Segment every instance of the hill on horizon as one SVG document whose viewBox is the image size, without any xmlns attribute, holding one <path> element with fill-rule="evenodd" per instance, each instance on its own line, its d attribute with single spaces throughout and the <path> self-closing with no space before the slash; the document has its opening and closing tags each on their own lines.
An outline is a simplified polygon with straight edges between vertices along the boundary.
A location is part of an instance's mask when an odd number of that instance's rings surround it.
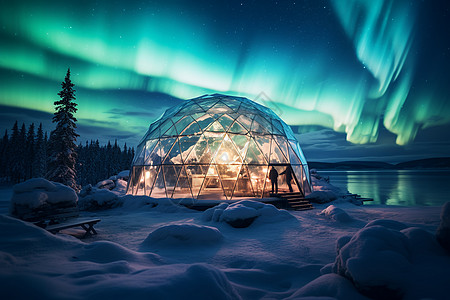
<svg viewBox="0 0 450 300">
<path fill-rule="evenodd" d="M 431 158 L 425 159 L 415 160 L 394 164 L 384 162 L 370 161 L 346 161 L 329 163 L 327 162 L 308 162 L 310 169 L 314 169 L 345 170 L 372 170 L 376 169 L 381 170 L 412 169 L 450 169 L 450 157 L 444 157 L 440 158 Z"/>
</svg>

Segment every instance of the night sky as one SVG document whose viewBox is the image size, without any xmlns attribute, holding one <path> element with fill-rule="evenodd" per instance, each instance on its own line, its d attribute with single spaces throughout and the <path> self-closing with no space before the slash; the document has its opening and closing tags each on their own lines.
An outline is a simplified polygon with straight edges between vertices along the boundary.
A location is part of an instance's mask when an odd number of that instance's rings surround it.
<svg viewBox="0 0 450 300">
<path fill-rule="evenodd" d="M 308 160 L 314 161 L 369 160 L 393 162 L 450 155 L 450 5 L 445 1 L 394 0 L 288 1 L 74 1 L 0 1 L 0 129 L 2 135 L 17 120 L 26 124 L 43 122 L 45 131 L 53 130 L 51 119 L 66 70 L 70 66 L 76 90 L 79 142 L 98 138 L 102 144 L 117 139 L 120 145 L 136 146 L 150 125 L 168 108 L 190 98 L 216 92 L 247 97 L 273 109 L 284 121 L 293 127 Z"/>
</svg>

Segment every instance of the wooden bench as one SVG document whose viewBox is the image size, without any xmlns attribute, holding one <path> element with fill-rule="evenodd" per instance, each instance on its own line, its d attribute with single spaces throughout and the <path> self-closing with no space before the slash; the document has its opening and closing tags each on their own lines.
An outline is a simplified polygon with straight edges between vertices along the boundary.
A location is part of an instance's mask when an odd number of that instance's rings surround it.
<svg viewBox="0 0 450 300">
<path fill-rule="evenodd" d="M 102 220 L 96 218 L 92 219 L 86 218 L 79 218 L 79 211 L 77 207 L 67 207 L 65 208 L 58 208 L 46 209 L 38 211 L 28 212 L 19 217 L 23 220 L 28 221 L 54 234 L 55 234 L 62 230 L 75 227 L 82 227 L 85 231 L 84 238 L 97 233 L 93 226 Z"/>
<path fill-rule="evenodd" d="M 98 219 L 74 219 L 74 220 L 62 222 L 63 223 L 58 223 L 46 226 L 45 229 L 50 232 L 54 234 L 55 234 L 62 230 L 79 226 L 85 230 L 85 234 L 84 234 L 83 238 L 97 233 L 93 226 L 102 220 Z"/>
</svg>

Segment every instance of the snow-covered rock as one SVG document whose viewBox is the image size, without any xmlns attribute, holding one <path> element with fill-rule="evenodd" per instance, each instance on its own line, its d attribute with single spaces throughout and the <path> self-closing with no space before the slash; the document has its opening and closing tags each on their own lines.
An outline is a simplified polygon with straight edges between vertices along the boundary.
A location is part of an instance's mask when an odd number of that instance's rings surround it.
<svg viewBox="0 0 450 300">
<path fill-rule="evenodd" d="M 250 226 L 257 218 L 258 223 L 270 223 L 282 221 L 289 219 L 296 219 L 290 213 L 284 210 L 280 210 L 270 204 L 265 204 L 261 202 L 249 200 L 243 200 L 231 204 L 223 203 L 207 210 L 204 212 L 202 217 L 204 221 L 225 222 L 236 228 L 242 228 Z"/>
<path fill-rule="evenodd" d="M 120 179 L 124 181 L 128 181 L 130 172 L 129 170 L 125 170 L 120 172 L 116 175 L 116 179 Z"/>
<path fill-rule="evenodd" d="M 151 232 L 141 245 L 146 246 L 156 245 L 154 244 L 170 246 L 171 245 L 177 246 L 178 245 L 183 245 L 185 246 L 194 245 L 213 244 L 219 242 L 223 239 L 223 236 L 219 230 L 213 227 L 193 224 L 174 224 L 161 227 Z"/>
<path fill-rule="evenodd" d="M 337 255 L 336 260 L 332 266 L 328 266 L 322 269 L 323 273 L 333 272 L 351 280 L 359 292 L 371 298 L 402 298 L 409 299 L 432 298 L 445 294 L 445 285 L 442 278 L 449 278 L 450 260 L 431 233 L 419 228 L 409 227 L 399 222 L 383 220 L 369 223 L 352 237 L 341 237 L 337 243 Z"/>
<path fill-rule="evenodd" d="M 73 207 L 77 205 L 78 198 L 76 192 L 71 188 L 62 184 L 54 182 L 51 182 L 43 178 L 33 178 L 22 183 L 16 184 L 13 188 L 13 193 L 10 204 L 10 214 L 20 218 L 25 214 L 31 213 L 34 211 L 46 209 L 59 208 Z"/>
<path fill-rule="evenodd" d="M 98 182 L 95 187 L 89 184 L 83 187 L 79 194 L 80 199 L 79 204 L 80 208 L 86 210 L 99 210 L 112 208 L 123 205 L 123 201 L 120 201 L 119 198 L 126 195 L 127 181 L 129 177 L 129 170 L 127 170 L 119 173 L 119 174 L 112 176 L 108 179 Z"/>
<path fill-rule="evenodd" d="M 314 191 L 305 197 L 311 202 L 318 203 L 327 203 L 336 200 L 337 198 L 345 196 L 349 192 L 344 190 L 329 183 L 329 179 L 322 177 L 318 174 L 314 172 L 311 172 L 311 178 L 312 184 Z"/>
<path fill-rule="evenodd" d="M 114 181 L 110 179 L 106 179 L 101 181 L 96 184 L 96 187 L 100 189 L 106 189 L 110 190 L 114 188 L 116 186 Z"/>
<path fill-rule="evenodd" d="M 347 214 L 344 210 L 333 205 L 329 205 L 326 209 L 322 210 L 320 214 L 326 216 L 326 217 L 336 221 L 345 223 L 346 222 L 350 222 L 354 220 L 352 217 Z"/>
<path fill-rule="evenodd" d="M 121 179 L 117 179 L 115 182 L 115 186 L 111 191 L 117 194 L 118 195 L 125 195 L 126 193 L 127 185 L 127 181 Z"/>
<path fill-rule="evenodd" d="M 109 178 L 98 182 L 95 187 L 101 189 L 106 189 L 114 191 L 117 195 L 122 196 L 120 195 L 125 195 L 126 192 L 127 182 L 129 178 L 129 170 L 125 170 L 116 175 L 114 175 Z"/>
<path fill-rule="evenodd" d="M 82 189 L 79 195 L 79 199 L 78 204 L 80 209 L 85 210 L 100 210 L 112 208 L 120 205 L 117 194 L 107 189 L 101 189 L 88 185 Z"/>
<path fill-rule="evenodd" d="M 130 172 L 129 170 L 125 170 L 120 172 L 116 175 L 114 175 L 107 179 L 115 181 L 118 179 L 125 180 L 123 181 L 128 181 Z"/>
<path fill-rule="evenodd" d="M 442 208 L 440 217 L 441 221 L 436 233 L 436 237 L 438 241 L 441 245 L 443 247 L 448 251 L 450 252 L 450 202 L 446 202 L 443 206 Z"/>
</svg>

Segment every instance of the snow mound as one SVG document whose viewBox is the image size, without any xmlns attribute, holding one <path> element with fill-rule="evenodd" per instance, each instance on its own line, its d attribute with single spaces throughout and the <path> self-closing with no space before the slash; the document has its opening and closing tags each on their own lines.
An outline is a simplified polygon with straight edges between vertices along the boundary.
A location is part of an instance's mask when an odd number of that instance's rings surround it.
<svg viewBox="0 0 450 300">
<path fill-rule="evenodd" d="M 223 203 L 207 210 L 203 213 L 202 217 L 204 221 L 225 222 L 236 228 L 244 228 L 249 226 L 257 219 L 259 223 L 270 223 L 284 221 L 288 219 L 296 219 L 290 213 L 284 210 L 280 210 L 270 204 L 265 204 L 261 202 L 249 200 L 243 200 L 232 204 Z"/>
<path fill-rule="evenodd" d="M 446 250 L 450 252 L 450 202 L 446 202 L 443 206 L 442 208 L 440 217 L 441 221 L 436 233 L 436 237 L 438 241 Z"/>
<path fill-rule="evenodd" d="M 335 274 L 328 274 L 321 276 L 304 286 L 287 299 L 308 299 L 305 297 L 312 297 L 309 299 L 352 299 L 356 300 L 361 299 L 367 299 L 358 292 L 349 280 L 339 275 Z"/>
<path fill-rule="evenodd" d="M 142 244 L 143 246 L 156 244 L 163 245 L 190 245 L 213 244 L 221 241 L 223 237 L 221 233 L 217 228 L 206 226 L 191 224 L 174 224 L 161 227 L 151 232 Z"/>
<path fill-rule="evenodd" d="M 92 185 L 86 185 L 82 190 L 79 195 L 79 200 L 78 204 L 80 209 L 85 210 L 91 210 L 89 211 L 109 209 L 120 205 L 117 194 L 107 189 L 102 189 L 95 187 L 90 186 Z"/>
<path fill-rule="evenodd" d="M 415 299 L 426 298 L 438 298 L 447 293 L 447 286 L 444 282 L 449 275 L 450 263 L 450 258 L 439 245 L 432 234 L 422 229 L 407 226 L 395 221 L 382 220 L 369 223 L 352 237 L 341 237 L 337 243 L 337 256 L 333 266 L 322 268 L 322 273 L 333 272 L 349 279 L 353 282 L 358 291 L 371 298 L 411 298 Z"/>
<path fill-rule="evenodd" d="M 333 205 L 329 205 L 327 208 L 321 211 L 320 215 L 323 215 L 333 220 L 344 223 L 353 221 L 354 219 L 345 212 L 344 210 Z"/>
<path fill-rule="evenodd" d="M 21 218 L 25 215 L 34 211 L 47 209 L 72 207 L 76 206 L 78 199 L 76 192 L 71 188 L 62 184 L 54 182 L 51 182 L 43 178 L 33 178 L 22 183 L 16 184 L 13 188 L 13 193 L 10 205 L 10 214 L 17 217 Z"/>
</svg>

